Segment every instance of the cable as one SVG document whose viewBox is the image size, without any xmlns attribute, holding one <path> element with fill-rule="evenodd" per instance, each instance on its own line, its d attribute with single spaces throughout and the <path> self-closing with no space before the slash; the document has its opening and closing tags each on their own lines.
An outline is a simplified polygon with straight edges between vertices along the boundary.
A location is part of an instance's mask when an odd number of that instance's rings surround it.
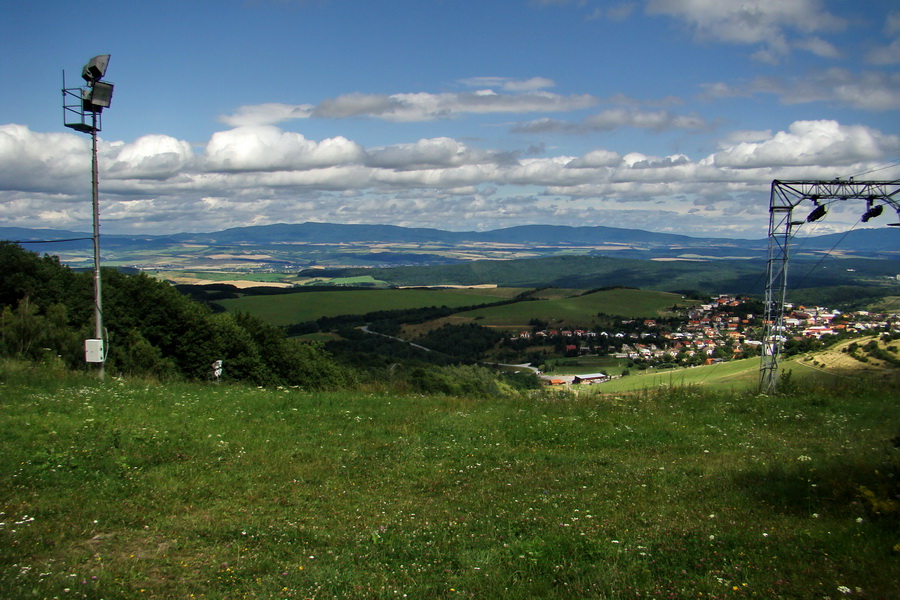
<svg viewBox="0 0 900 600">
<path fill-rule="evenodd" d="M 871 169 L 850 175 L 845 179 L 851 179 L 863 175 L 875 172 L 889 168 L 892 166 L 900 165 L 900 157 L 887 162 L 879 164 Z"/>
<path fill-rule="evenodd" d="M 845 237 L 862 221 L 857 219 L 857 222 L 841 236 L 841 237 L 820 259 L 807 273 L 801 280 L 794 285 L 798 287 L 804 282 L 806 278 L 810 276 L 821 264 L 825 259 L 829 257 L 834 249 L 844 241 Z"/>
<path fill-rule="evenodd" d="M 93 240 L 93 237 L 83 237 L 79 238 L 60 239 L 52 240 L 4 240 L 12 243 L 19 244 L 30 244 L 47 243 L 45 244 L 76 241 Z"/>
</svg>

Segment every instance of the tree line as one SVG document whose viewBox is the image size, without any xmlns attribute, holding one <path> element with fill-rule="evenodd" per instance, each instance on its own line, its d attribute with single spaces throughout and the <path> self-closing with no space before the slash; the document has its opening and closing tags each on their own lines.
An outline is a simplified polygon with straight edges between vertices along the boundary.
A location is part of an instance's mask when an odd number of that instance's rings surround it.
<svg viewBox="0 0 900 600">
<path fill-rule="evenodd" d="M 126 274 L 114 269 L 103 269 L 103 318 L 108 340 L 107 372 L 113 374 L 151 376 L 163 379 L 203 379 L 211 377 L 213 361 L 223 360 L 225 378 L 263 385 L 290 385 L 311 388 L 331 387 L 347 383 L 348 374 L 335 363 L 321 345 L 288 338 L 281 329 L 246 314 L 218 313 L 180 293 L 170 285 L 142 274 Z M 49 255 L 40 256 L 10 242 L 0 242 L 0 356 L 28 359 L 60 361 L 70 369 L 85 369 L 83 340 L 93 337 L 93 273 L 76 272 Z"/>
</svg>

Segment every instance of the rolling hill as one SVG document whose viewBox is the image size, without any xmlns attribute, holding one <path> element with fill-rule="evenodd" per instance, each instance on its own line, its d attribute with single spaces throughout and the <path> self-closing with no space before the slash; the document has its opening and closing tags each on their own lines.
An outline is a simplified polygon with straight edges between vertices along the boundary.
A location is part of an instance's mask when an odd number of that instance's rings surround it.
<svg viewBox="0 0 900 600">
<path fill-rule="evenodd" d="M 408 228 L 389 225 L 336 224 L 307 222 L 299 224 L 279 224 L 233 228 L 217 232 L 164 235 L 102 235 L 102 246 L 105 251 L 121 253 L 145 253 L 149 259 L 154 255 L 169 256 L 173 247 L 185 253 L 190 245 L 199 254 L 205 249 L 268 249 L 287 256 L 308 254 L 309 246 L 315 246 L 319 255 L 357 250 L 362 246 L 381 253 L 380 245 L 401 245 L 404 252 L 415 252 L 447 250 L 509 250 L 540 255 L 550 255 L 566 250 L 594 251 L 626 258 L 765 258 L 768 243 L 766 239 L 749 240 L 743 239 L 702 238 L 632 229 L 605 227 L 577 227 L 542 225 L 526 225 L 481 232 L 456 232 L 423 228 Z M 882 228 L 851 231 L 847 233 L 804 238 L 799 254 L 812 254 L 839 249 L 842 255 L 876 258 L 900 258 L 900 229 Z M 64 230 L 0 227 L 0 239 L 28 244 L 34 251 L 61 253 L 91 249 L 90 234 Z"/>
</svg>

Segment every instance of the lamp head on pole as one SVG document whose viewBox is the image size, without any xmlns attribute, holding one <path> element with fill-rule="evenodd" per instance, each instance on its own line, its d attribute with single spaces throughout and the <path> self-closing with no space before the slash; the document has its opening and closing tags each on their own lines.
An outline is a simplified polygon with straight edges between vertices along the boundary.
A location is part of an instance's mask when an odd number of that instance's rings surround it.
<svg viewBox="0 0 900 600">
<path fill-rule="evenodd" d="M 102 79 L 105 74 L 108 67 L 108 64 L 110 57 L 109 53 L 104 55 L 99 55 L 94 57 L 83 67 L 82 76 L 85 81 L 91 84 Z"/>
<path fill-rule="evenodd" d="M 114 87 L 113 83 L 97 81 L 93 83 L 91 87 L 84 90 L 84 110 L 87 112 L 93 112 L 97 113 L 110 106 Z"/>
<path fill-rule="evenodd" d="M 104 108 L 109 108 L 112 100 L 114 86 L 111 82 L 101 81 L 106 74 L 110 57 L 109 53 L 92 57 L 82 69 L 82 77 L 86 83 L 83 87 L 66 88 L 65 73 L 63 71 L 63 102 L 64 124 L 68 127 L 84 133 L 95 134 L 101 130 L 100 115 Z"/>
</svg>

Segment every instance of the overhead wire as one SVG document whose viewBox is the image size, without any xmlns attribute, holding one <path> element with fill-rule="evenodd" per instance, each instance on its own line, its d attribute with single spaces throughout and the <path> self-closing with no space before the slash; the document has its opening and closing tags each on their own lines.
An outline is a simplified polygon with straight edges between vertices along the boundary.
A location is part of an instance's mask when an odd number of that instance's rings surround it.
<svg viewBox="0 0 900 600">
<path fill-rule="evenodd" d="M 841 244 L 848 234 L 854 230 L 857 225 L 862 221 L 857 219 L 857 222 L 841 236 L 829 250 L 825 252 L 819 260 L 795 285 L 798 286 L 806 280 L 821 264 L 825 259 L 829 258 L 832 252 Z"/>
<path fill-rule="evenodd" d="M 893 166 L 900 165 L 900 158 L 897 158 L 880 164 L 868 170 L 859 172 L 848 176 L 846 179 L 851 179 L 863 175 L 879 171 L 884 170 Z"/>
<path fill-rule="evenodd" d="M 44 243 L 48 244 L 55 243 L 67 242 L 76 241 L 93 240 L 93 237 L 81 237 L 77 238 L 60 239 L 48 240 L 2 240 L 7 241 L 17 244 L 33 244 Z"/>
</svg>

